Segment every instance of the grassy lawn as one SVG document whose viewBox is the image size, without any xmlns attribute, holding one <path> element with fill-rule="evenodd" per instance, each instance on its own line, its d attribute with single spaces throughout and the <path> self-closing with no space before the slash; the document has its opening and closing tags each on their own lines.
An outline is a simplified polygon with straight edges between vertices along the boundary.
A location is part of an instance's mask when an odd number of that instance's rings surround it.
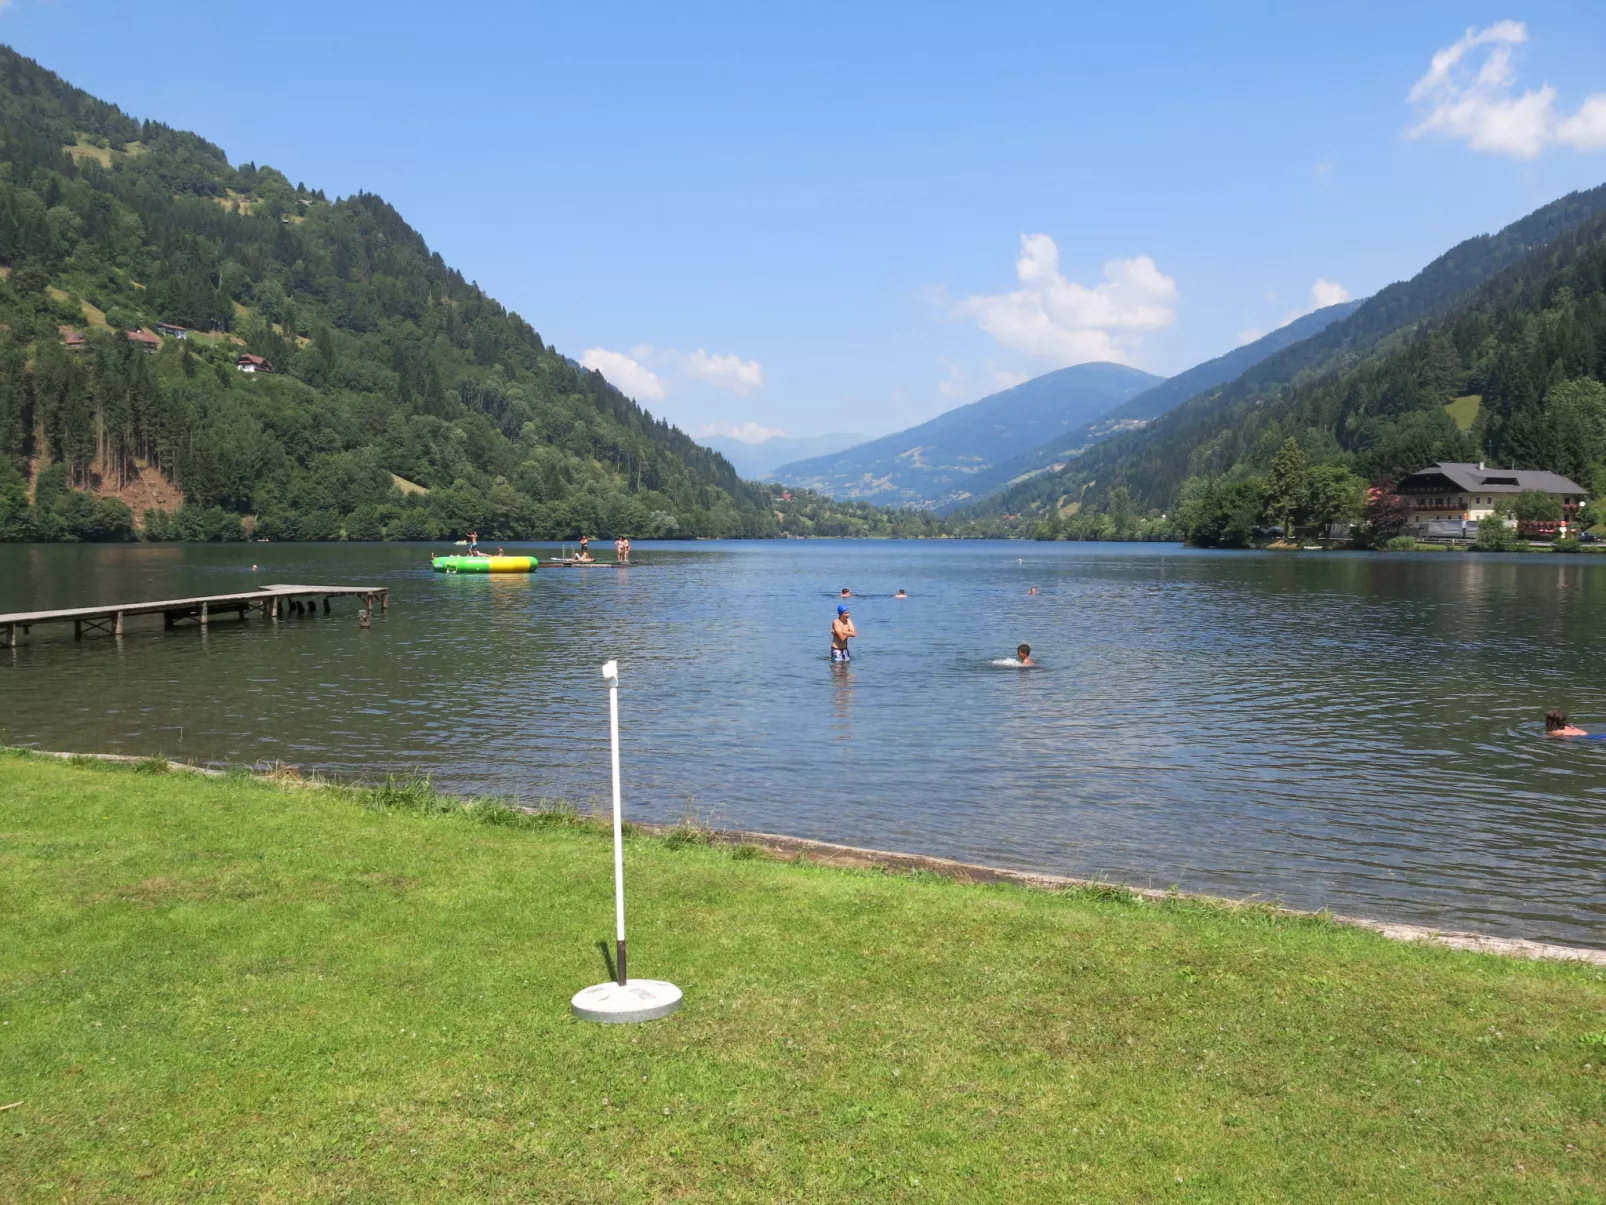
<svg viewBox="0 0 1606 1205">
<path fill-rule="evenodd" d="M 605 976 L 597 942 L 612 935 L 607 836 L 588 822 L 451 808 L 417 791 L 311 790 L 1 755 L 0 768 L 0 1074 L 0 1118 L 0 1200 L 13 1201 L 1363 1201 L 1600 1201 L 1606 1193 L 1606 975 L 1598 967 L 1528 963 L 1392 943 L 1368 932 L 1197 903 L 1135 904 L 1117 892 L 1055 893 L 781 863 L 728 848 L 639 836 L 629 846 L 632 969 L 682 985 L 687 1003 L 676 1017 L 642 1026 L 594 1026 L 568 1017 L 569 995 Z"/>
</svg>

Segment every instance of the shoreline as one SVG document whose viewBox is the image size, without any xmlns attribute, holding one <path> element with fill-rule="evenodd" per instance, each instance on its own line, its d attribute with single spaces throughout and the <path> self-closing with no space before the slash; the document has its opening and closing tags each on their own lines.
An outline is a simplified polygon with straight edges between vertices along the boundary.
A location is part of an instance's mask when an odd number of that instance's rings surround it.
<svg viewBox="0 0 1606 1205">
<path fill-rule="evenodd" d="M 931 873 L 965 884 L 1007 884 L 1048 891 L 1099 889 L 1122 893 L 1139 902 L 1156 903 L 1178 900 L 1225 908 L 1260 908 L 1279 916 L 1325 920 L 1338 925 L 1368 930 L 1396 942 L 1432 945 L 1461 951 L 1532 960 L 1579 962 L 1606 968 L 1606 950 L 1411 924 L 1380 919 L 1290 908 L 1251 897 L 1239 900 L 1199 892 L 1169 891 L 1098 880 L 990 866 L 923 854 L 861 847 L 758 831 L 712 828 L 695 830 L 708 844 L 756 846 L 780 860 L 904 874 Z M 16 747 L 18 752 L 65 761 L 84 759 L 134 766 L 161 760 L 169 770 L 209 777 L 228 777 L 226 770 L 165 759 L 122 754 L 84 754 Z M 322 787 L 336 784 L 305 775 L 293 766 L 276 771 L 251 769 L 252 778 L 290 777 L 301 786 Z M 687 825 L 630 821 L 631 828 L 658 837 L 687 829 Z M 539 816 L 539 809 L 513 804 L 513 810 Z"/>
</svg>

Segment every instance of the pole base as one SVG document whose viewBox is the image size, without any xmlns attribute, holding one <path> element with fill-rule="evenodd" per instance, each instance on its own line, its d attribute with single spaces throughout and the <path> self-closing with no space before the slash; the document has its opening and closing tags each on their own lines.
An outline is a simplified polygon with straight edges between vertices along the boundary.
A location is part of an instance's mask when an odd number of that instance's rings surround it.
<svg viewBox="0 0 1606 1205">
<path fill-rule="evenodd" d="M 591 986 L 576 993 L 571 1002 L 572 1012 L 580 1019 L 605 1023 L 631 1023 L 657 1019 L 675 1012 L 682 1002 L 682 990 L 670 983 L 656 980 L 631 978 L 624 987 L 611 981 Z"/>
</svg>

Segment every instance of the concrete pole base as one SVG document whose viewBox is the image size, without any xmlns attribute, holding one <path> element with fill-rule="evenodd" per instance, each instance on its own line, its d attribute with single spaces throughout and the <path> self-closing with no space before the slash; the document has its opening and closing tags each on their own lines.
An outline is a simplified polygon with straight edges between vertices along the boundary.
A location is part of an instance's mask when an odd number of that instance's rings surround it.
<svg viewBox="0 0 1606 1205">
<path fill-rule="evenodd" d="M 682 1002 L 682 990 L 670 983 L 656 980 L 630 978 L 623 987 L 612 981 L 591 986 L 576 993 L 571 1002 L 573 1014 L 581 1019 L 605 1023 L 626 1023 L 648 1021 L 666 1016 L 676 1011 Z"/>
</svg>

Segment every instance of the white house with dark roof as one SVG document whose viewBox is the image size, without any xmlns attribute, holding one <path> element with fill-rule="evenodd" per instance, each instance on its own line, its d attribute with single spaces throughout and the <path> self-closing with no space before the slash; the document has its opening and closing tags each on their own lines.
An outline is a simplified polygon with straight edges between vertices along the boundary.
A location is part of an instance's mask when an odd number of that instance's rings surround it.
<svg viewBox="0 0 1606 1205">
<path fill-rule="evenodd" d="M 1561 501 L 1565 516 L 1569 521 L 1589 496 L 1589 491 L 1570 479 L 1547 470 L 1520 470 L 1488 468 L 1484 464 L 1441 462 L 1407 475 L 1397 484 L 1395 492 L 1407 501 L 1413 523 L 1480 520 L 1493 514 L 1497 502 L 1503 497 L 1511 497 L 1528 490 L 1538 490 L 1553 495 Z"/>
</svg>

